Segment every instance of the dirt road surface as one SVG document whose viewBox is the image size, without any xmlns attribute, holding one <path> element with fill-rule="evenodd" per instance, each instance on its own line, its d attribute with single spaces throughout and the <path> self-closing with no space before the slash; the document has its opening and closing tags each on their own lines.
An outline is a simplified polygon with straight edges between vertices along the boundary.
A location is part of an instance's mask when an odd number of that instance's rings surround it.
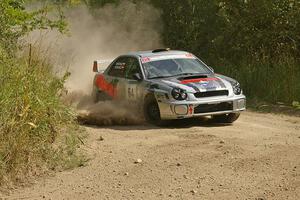
<svg viewBox="0 0 300 200">
<path fill-rule="evenodd" d="M 207 124 L 202 124 L 197 122 L 185 123 L 180 123 L 174 127 L 160 128 L 148 125 L 129 126 L 87 127 L 88 137 L 84 148 L 92 159 L 84 167 L 58 173 L 54 176 L 39 180 L 31 187 L 15 190 L 5 198 L 12 199 L 136 199 L 241 199 L 257 200 L 284 199 L 300 200 L 300 118 L 267 114 L 260 114 L 246 111 L 235 124 L 230 126 Z"/>
</svg>

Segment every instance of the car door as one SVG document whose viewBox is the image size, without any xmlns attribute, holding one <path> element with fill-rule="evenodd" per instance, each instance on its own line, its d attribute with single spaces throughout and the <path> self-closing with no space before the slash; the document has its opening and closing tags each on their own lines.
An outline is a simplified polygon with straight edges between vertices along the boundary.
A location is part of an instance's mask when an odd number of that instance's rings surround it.
<svg viewBox="0 0 300 200">
<path fill-rule="evenodd" d="M 125 71 L 126 84 L 125 88 L 126 96 L 126 100 L 129 101 L 138 101 L 138 100 L 142 94 L 141 93 L 141 80 L 137 80 L 135 76 L 137 74 L 139 74 L 140 77 L 142 77 L 142 74 L 140 64 L 138 59 L 134 57 L 129 57 L 127 61 L 128 65 Z"/>
</svg>

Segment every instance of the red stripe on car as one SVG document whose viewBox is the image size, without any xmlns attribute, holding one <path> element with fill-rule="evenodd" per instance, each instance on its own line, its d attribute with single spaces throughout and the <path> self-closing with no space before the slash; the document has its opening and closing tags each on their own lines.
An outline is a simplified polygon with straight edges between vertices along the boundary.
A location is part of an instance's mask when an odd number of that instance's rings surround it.
<svg viewBox="0 0 300 200">
<path fill-rule="evenodd" d="M 96 80 L 96 84 L 100 89 L 106 93 L 111 97 L 115 98 L 117 95 L 117 88 L 112 84 L 106 81 L 103 75 L 99 75 Z"/>
<path fill-rule="evenodd" d="M 181 84 L 196 83 L 196 82 L 209 81 L 220 80 L 217 78 L 197 78 L 199 79 L 195 79 L 185 80 L 181 81 Z"/>
</svg>

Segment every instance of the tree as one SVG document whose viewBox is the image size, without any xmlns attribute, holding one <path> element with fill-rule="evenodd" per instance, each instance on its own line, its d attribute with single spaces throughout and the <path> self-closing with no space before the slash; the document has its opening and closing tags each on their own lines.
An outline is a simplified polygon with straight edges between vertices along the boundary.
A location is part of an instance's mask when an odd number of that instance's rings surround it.
<svg viewBox="0 0 300 200">
<path fill-rule="evenodd" d="M 63 15 L 59 14 L 57 20 L 51 20 L 47 17 L 50 7 L 44 7 L 36 11 L 29 12 L 25 9 L 25 5 L 26 1 L 24 0 L 1 0 L 0 5 L 0 48 L 5 50 L 8 54 L 13 55 L 16 48 L 18 39 L 33 30 L 38 29 L 45 29 L 52 28 L 50 29 L 56 28 L 63 33 L 66 27 L 66 23 L 64 19 Z"/>
</svg>

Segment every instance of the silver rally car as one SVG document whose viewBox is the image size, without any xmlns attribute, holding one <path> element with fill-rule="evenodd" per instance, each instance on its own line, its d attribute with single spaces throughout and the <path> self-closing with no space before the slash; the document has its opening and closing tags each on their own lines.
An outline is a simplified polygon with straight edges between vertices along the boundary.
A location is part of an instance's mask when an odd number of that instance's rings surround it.
<svg viewBox="0 0 300 200">
<path fill-rule="evenodd" d="M 94 62 L 93 70 L 96 74 L 94 80 L 93 96 L 96 101 L 111 100 L 124 101 L 132 103 L 143 112 L 146 120 L 154 124 L 159 124 L 165 120 L 182 119 L 203 116 L 211 116 L 215 122 L 226 123 L 231 123 L 238 119 L 240 112 L 245 110 L 246 98 L 243 94 L 239 83 L 233 79 L 216 73 L 208 66 L 198 58 L 190 53 L 182 51 L 175 51 L 167 49 L 159 49 L 151 51 L 133 52 L 118 57 L 109 65 L 105 71 L 99 71 L 100 60 Z"/>
</svg>

